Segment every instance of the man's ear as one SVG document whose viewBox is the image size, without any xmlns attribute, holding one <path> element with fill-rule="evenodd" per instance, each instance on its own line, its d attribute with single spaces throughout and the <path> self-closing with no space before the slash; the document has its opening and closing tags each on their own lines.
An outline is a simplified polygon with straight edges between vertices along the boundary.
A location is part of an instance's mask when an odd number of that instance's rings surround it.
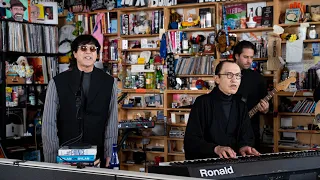
<svg viewBox="0 0 320 180">
<path fill-rule="evenodd" d="M 73 53 L 74 58 L 78 58 L 75 56 L 77 56 L 77 52 L 75 51 L 71 52 Z"/>
<path fill-rule="evenodd" d="M 219 75 L 215 75 L 214 77 L 214 81 L 218 84 L 220 84 L 220 80 Z"/>
<path fill-rule="evenodd" d="M 239 57 L 240 59 L 239 55 L 240 54 L 235 54 L 236 61 L 238 61 Z"/>
</svg>

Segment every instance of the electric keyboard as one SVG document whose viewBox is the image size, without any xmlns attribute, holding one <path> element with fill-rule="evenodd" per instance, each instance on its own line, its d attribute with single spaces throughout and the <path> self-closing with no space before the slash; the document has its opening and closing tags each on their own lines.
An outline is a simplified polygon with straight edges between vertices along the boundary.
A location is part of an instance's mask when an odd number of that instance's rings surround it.
<svg viewBox="0 0 320 180">
<path fill-rule="evenodd" d="M 141 120 L 137 121 L 131 120 L 126 121 L 128 120 L 119 122 L 118 127 L 120 129 L 124 129 L 141 128 L 153 128 L 155 126 L 155 122 L 153 121 L 145 120 L 139 121 Z"/>
<path fill-rule="evenodd" d="M 244 156 L 246 157 L 238 156 L 237 158 L 231 159 L 214 158 L 180 161 L 162 163 L 158 166 L 151 166 L 148 168 L 148 172 L 153 173 L 173 175 L 211 179 L 278 179 L 288 179 L 292 180 L 301 179 L 301 180 L 318 179 L 318 174 L 320 178 L 320 151 L 314 150 L 310 150 L 306 151 L 287 152 L 263 154 L 259 156 Z"/>
</svg>

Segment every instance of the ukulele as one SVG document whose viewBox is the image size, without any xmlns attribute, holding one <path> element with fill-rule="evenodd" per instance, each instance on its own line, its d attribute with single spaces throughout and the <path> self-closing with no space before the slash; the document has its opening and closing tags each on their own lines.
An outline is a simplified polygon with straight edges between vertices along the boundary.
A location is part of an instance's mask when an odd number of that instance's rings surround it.
<svg viewBox="0 0 320 180">
<path fill-rule="evenodd" d="M 295 83 L 296 82 L 296 78 L 294 77 L 289 77 L 289 78 L 276 85 L 276 86 L 273 90 L 268 92 L 268 95 L 263 98 L 263 100 L 268 101 L 274 96 L 276 92 L 284 90 L 288 88 L 288 87 L 291 83 Z M 259 110 L 258 109 L 258 103 L 256 106 L 252 108 L 249 112 L 249 116 L 250 118 L 256 114 Z"/>
</svg>

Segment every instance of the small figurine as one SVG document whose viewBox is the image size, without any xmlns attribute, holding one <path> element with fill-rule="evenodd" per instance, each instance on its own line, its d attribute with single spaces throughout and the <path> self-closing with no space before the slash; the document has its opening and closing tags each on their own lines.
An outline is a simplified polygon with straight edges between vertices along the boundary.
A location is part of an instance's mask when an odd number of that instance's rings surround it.
<svg viewBox="0 0 320 180">
<path fill-rule="evenodd" d="M 17 59 L 16 63 L 19 64 L 16 67 L 16 71 L 19 75 L 21 77 L 26 77 L 26 80 L 27 78 L 26 84 L 30 84 L 32 83 L 31 78 L 33 74 L 34 70 L 33 72 L 32 66 L 29 66 L 28 62 L 26 58 L 27 57 L 21 56 Z"/>
<path fill-rule="evenodd" d="M 181 15 L 178 13 L 177 13 L 175 9 L 172 9 L 171 12 L 170 19 L 170 23 L 176 22 L 180 22 L 181 20 Z"/>
<path fill-rule="evenodd" d="M 136 34 L 150 34 L 151 29 L 150 28 L 149 24 L 149 20 L 147 20 L 147 16 L 146 12 L 143 12 L 143 11 L 139 13 L 138 16 L 137 20 L 137 24 L 134 28 L 135 35 Z"/>
<path fill-rule="evenodd" d="M 184 27 L 190 27 L 198 25 L 200 21 L 200 16 L 195 16 L 197 15 L 190 14 L 187 21 L 184 21 L 180 24 Z M 193 16 L 194 18 L 194 16 L 198 17 L 194 20 Z"/>
<path fill-rule="evenodd" d="M 249 29 L 250 28 L 255 28 L 256 24 L 255 20 L 254 22 L 253 19 L 253 8 L 250 8 L 249 19 L 248 23 L 247 21 L 246 23 Z"/>
</svg>

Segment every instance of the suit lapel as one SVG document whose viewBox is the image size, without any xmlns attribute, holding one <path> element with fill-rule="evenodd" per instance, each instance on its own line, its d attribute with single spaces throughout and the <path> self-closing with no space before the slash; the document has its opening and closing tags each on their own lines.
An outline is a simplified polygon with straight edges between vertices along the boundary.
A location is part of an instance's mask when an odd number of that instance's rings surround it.
<svg viewBox="0 0 320 180">
<path fill-rule="evenodd" d="M 77 91 L 79 87 L 80 81 L 80 73 L 78 69 L 78 68 L 74 67 L 71 71 L 70 74 L 71 72 L 71 77 L 70 75 L 68 81 L 70 82 L 69 85 L 69 86 L 71 89 L 74 95 L 75 95 L 75 94 Z"/>
<path fill-rule="evenodd" d="M 103 83 L 102 81 L 102 77 L 98 71 L 98 69 L 94 67 L 91 77 L 89 90 L 88 97 L 88 105 L 92 103 L 93 103 L 93 102 L 97 95 L 100 89 L 101 83 Z"/>
</svg>

